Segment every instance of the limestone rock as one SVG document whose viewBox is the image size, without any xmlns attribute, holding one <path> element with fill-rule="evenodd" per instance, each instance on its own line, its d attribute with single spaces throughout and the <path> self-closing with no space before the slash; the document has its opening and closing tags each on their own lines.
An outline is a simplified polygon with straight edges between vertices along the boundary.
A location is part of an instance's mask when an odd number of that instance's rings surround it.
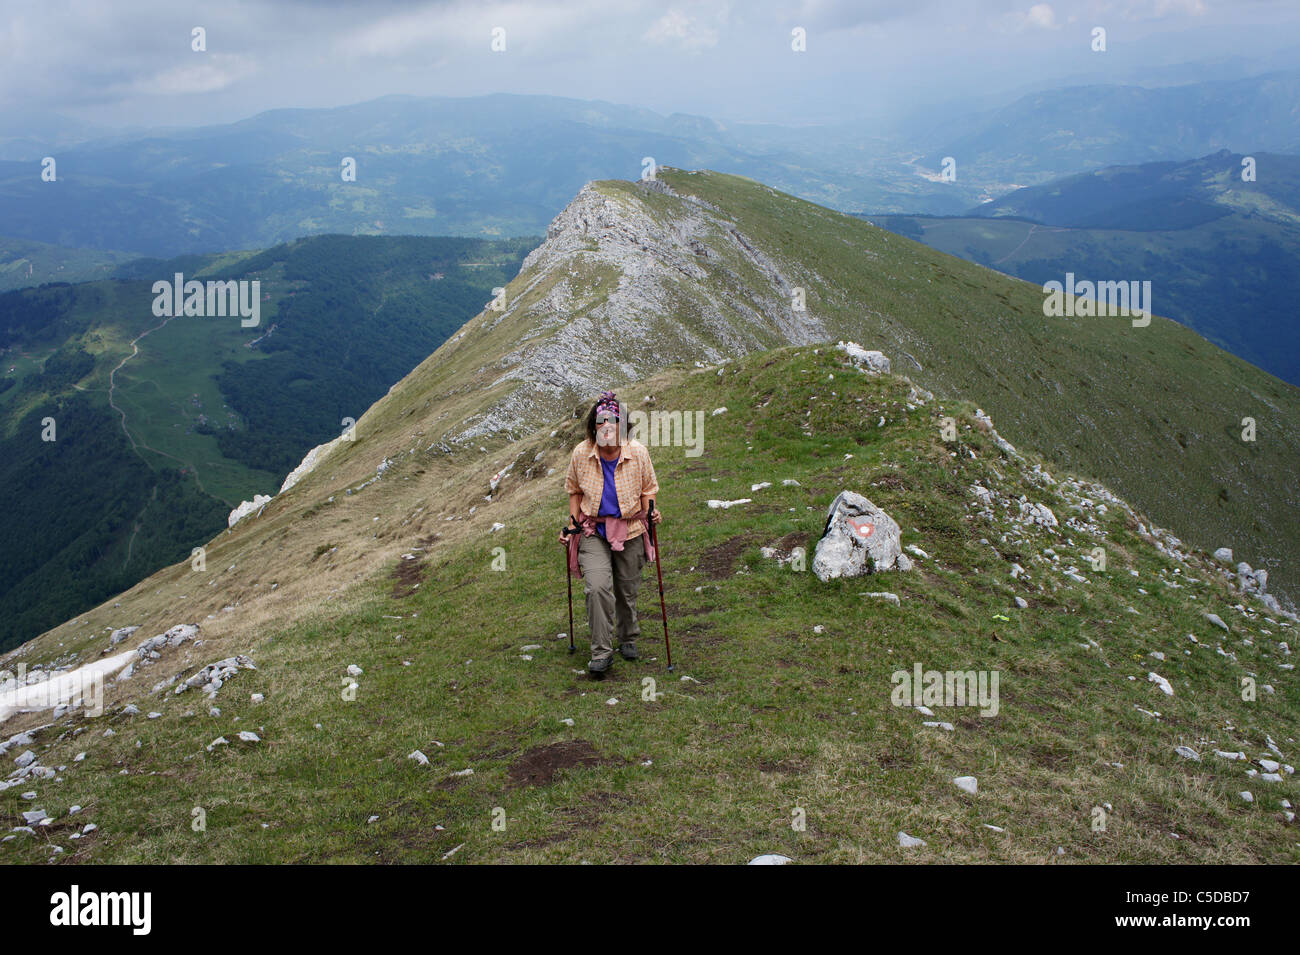
<svg viewBox="0 0 1300 955">
<path fill-rule="evenodd" d="M 822 582 L 839 577 L 849 577 L 907 567 L 911 562 L 900 565 L 901 547 L 901 530 L 895 521 L 865 497 L 852 491 L 844 490 L 829 505 L 826 528 L 817 544 L 813 564 L 813 571 Z"/>
<path fill-rule="evenodd" d="M 855 367 L 869 374 L 889 374 L 891 370 L 890 360 L 880 351 L 868 350 L 854 342 L 839 341 L 836 347 L 840 350 L 845 352 Z"/>
</svg>

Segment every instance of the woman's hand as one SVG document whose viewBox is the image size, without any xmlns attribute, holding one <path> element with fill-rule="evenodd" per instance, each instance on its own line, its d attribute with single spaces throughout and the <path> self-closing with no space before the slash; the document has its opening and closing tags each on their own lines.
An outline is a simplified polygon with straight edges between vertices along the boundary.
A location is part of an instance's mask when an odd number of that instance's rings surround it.
<svg viewBox="0 0 1300 955">
<path fill-rule="evenodd" d="M 656 505 L 655 509 L 652 516 L 652 520 L 655 525 L 661 522 L 663 515 L 662 510 Z"/>
<path fill-rule="evenodd" d="M 582 529 L 571 516 L 570 520 L 561 531 L 558 538 L 560 543 L 567 545 L 569 536 L 582 533 Z"/>
</svg>

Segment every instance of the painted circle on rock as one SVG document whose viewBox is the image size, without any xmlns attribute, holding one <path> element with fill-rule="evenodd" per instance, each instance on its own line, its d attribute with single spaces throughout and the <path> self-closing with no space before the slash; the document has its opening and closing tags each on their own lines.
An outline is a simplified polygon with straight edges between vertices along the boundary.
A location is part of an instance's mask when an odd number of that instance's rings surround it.
<svg viewBox="0 0 1300 955">
<path fill-rule="evenodd" d="M 855 521 L 851 518 L 847 518 L 848 522 L 861 539 L 866 539 L 870 537 L 874 531 L 874 525 L 869 522 L 864 522 L 860 523 Z"/>
</svg>

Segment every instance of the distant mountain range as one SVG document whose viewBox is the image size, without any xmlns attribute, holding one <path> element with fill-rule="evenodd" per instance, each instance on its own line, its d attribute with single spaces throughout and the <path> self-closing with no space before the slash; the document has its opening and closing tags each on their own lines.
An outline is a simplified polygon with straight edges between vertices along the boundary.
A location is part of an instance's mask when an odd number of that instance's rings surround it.
<svg viewBox="0 0 1300 955">
<path fill-rule="evenodd" d="M 968 113 L 938 107 L 895 127 L 724 124 L 706 118 L 558 97 L 502 95 L 458 99 L 393 96 L 339 108 L 273 110 L 235 123 L 197 128 L 126 132 L 69 143 L 90 130 L 44 127 L 0 146 L 0 236 L 69 247 L 163 256 L 265 247 L 309 234 L 430 234 L 493 237 L 537 235 L 585 181 L 638 177 L 646 157 L 674 167 L 708 167 L 748 177 L 842 211 L 954 214 L 1019 187 L 1119 163 L 1186 159 L 1220 149 L 1300 152 L 1300 120 L 1288 106 L 1300 99 L 1300 71 L 1171 87 L 1088 86 L 1033 93 L 995 109 Z M 56 160 L 56 182 L 42 182 L 40 160 L 48 154 Z M 940 177 L 946 157 L 955 160 L 955 180 Z M 355 160 L 355 182 L 342 178 L 347 158 Z"/>
<path fill-rule="evenodd" d="M 926 134 L 942 140 L 924 152 L 923 165 L 938 171 L 945 156 L 956 159 L 957 181 L 967 174 L 989 185 L 1029 185 L 1106 166 L 1189 159 L 1222 149 L 1300 153 L 1300 120 L 1293 105 L 1300 100 L 1300 71 L 1287 71 L 1242 79 L 1213 81 L 1149 89 L 1135 86 L 1090 85 L 1051 90 L 1025 96 L 1002 108 L 961 118 L 945 117 L 944 128 Z"/>
<path fill-rule="evenodd" d="M 1194 160 L 1113 167 L 1016 191 L 970 211 L 966 217 L 872 216 L 875 223 L 939 249 L 1039 284 L 1073 273 L 1080 278 L 1151 281 L 1157 312 L 1179 320 L 1222 347 L 1294 384 L 1300 383 L 1300 323 L 1293 315 L 1300 279 L 1300 157 L 1262 152 L 1250 156 L 1254 180 L 1243 181 L 1245 155 L 1221 151 Z"/>
</svg>

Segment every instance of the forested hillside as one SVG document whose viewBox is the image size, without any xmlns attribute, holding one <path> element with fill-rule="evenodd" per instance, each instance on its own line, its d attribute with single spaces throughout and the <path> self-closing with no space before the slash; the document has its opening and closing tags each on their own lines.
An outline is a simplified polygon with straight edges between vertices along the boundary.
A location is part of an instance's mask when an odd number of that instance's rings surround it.
<svg viewBox="0 0 1300 955">
<path fill-rule="evenodd" d="M 10 647 L 184 556 L 223 527 L 229 510 L 253 494 L 272 494 L 310 448 L 335 436 L 483 305 L 514 273 L 535 240 L 320 236 L 259 252 L 132 261 L 109 280 L 79 284 L 50 284 L 0 295 L 0 491 L 10 502 L 14 523 L 0 548 L 0 647 Z M 177 272 L 188 278 L 258 282 L 263 300 L 258 328 L 243 328 L 238 318 L 155 316 L 153 282 L 171 282 Z"/>
</svg>

